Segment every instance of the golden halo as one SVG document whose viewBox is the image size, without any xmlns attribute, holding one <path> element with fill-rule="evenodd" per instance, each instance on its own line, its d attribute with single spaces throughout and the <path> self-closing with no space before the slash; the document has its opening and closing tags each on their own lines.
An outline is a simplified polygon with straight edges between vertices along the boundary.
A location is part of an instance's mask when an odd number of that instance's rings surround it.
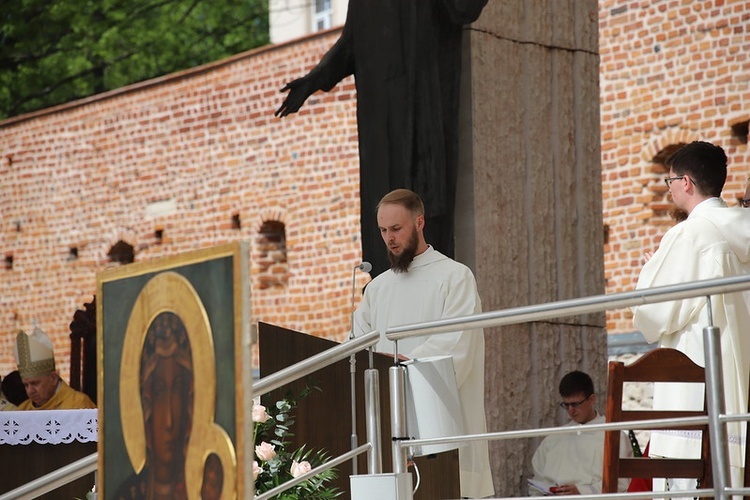
<svg viewBox="0 0 750 500">
<path fill-rule="evenodd" d="M 221 460 L 224 476 L 222 498 L 235 498 L 236 455 L 230 439 L 224 429 L 214 423 L 215 407 L 215 364 L 213 339 L 207 313 L 196 291 L 187 279 L 174 272 L 163 272 L 153 277 L 140 292 L 135 302 L 127 325 L 121 360 L 120 395 L 121 424 L 127 453 L 135 472 L 140 473 L 146 464 L 146 443 L 142 404 L 140 393 L 140 369 L 142 350 L 149 327 L 156 316 L 164 312 L 172 312 L 180 318 L 185 326 L 193 355 L 194 381 L 201 381 L 194 384 L 193 420 L 186 455 L 185 476 L 188 498 L 199 498 L 205 460 L 210 453 L 216 453 Z"/>
</svg>

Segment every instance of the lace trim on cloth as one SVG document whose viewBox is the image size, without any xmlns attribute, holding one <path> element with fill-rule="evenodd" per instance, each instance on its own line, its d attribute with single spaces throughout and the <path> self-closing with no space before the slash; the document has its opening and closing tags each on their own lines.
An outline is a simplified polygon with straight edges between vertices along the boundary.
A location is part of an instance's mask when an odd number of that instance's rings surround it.
<svg viewBox="0 0 750 500">
<path fill-rule="evenodd" d="M 652 431 L 652 435 L 657 434 L 682 437 L 691 440 L 700 441 L 702 437 L 701 431 L 697 430 L 686 430 L 658 430 Z M 744 446 L 746 443 L 746 438 L 735 434 L 731 434 L 727 437 L 727 441 L 731 444 Z"/>
<path fill-rule="evenodd" d="M 97 409 L 86 409 L 82 410 L 42 410 L 20 411 L 0 411 L 0 445 L 25 445 L 34 442 L 42 444 L 56 444 L 69 443 L 76 441 L 81 443 L 98 441 L 98 420 Z"/>
</svg>

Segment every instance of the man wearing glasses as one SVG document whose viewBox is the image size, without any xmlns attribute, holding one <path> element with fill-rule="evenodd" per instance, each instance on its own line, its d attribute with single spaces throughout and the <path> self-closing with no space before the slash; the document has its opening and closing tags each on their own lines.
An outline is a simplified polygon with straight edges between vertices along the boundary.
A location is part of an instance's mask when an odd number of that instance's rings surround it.
<svg viewBox="0 0 750 500">
<path fill-rule="evenodd" d="M 603 463 L 604 432 L 583 432 L 567 434 L 553 434 L 546 437 L 539 446 L 532 457 L 532 464 L 534 471 L 534 478 L 530 480 L 530 496 L 549 495 L 599 494 L 601 490 Z M 562 400 L 559 405 L 571 419 L 567 426 L 605 423 L 604 416 L 598 414 L 595 407 L 596 399 L 592 380 L 588 374 L 580 371 L 572 371 L 562 378 L 559 385 L 559 392 Z M 620 453 L 622 457 L 633 455 L 628 445 L 628 439 L 621 439 Z M 628 478 L 620 480 L 618 491 L 625 491 L 629 482 Z"/>
<path fill-rule="evenodd" d="M 744 208 L 750 208 L 750 179 L 749 177 L 747 186 L 744 194 L 744 198 L 739 199 L 739 205 Z"/>
<path fill-rule="evenodd" d="M 750 274 L 750 211 L 728 206 L 719 198 L 727 176 L 727 157 L 721 147 L 705 142 L 696 141 L 677 150 L 665 163 L 670 169 L 666 182 L 675 205 L 689 214 L 687 219 L 677 224 L 666 232 L 656 251 L 643 267 L 636 288 L 641 289 L 694 281 Z M 750 369 L 750 291 L 711 296 L 712 324 L 720 329 L 726 413 L 744 413 L 748 407 L 748 383 Z M 700 366 L 705 366 L 702 329 L 710 324 L 706 296 L 645 305 L 634 308 L 634 324 L 649 342 L 681 350 Z M 699 456 L 700 437 L 688 431 L 673 430 L 668 432 L 651 432 L 650 456 L 689 458 Z M 703 409 L 703 388 L 697 384 L 654 384 L 654 409 Z M 727 423 L 732 486 L 741 485 L 744 459 L 744 423 Z M 696 485 L 695 480 L 669 479 L 659 481 L 654 479 L 654 488 L 659 491 L 693 489 Z"/>
</svg>

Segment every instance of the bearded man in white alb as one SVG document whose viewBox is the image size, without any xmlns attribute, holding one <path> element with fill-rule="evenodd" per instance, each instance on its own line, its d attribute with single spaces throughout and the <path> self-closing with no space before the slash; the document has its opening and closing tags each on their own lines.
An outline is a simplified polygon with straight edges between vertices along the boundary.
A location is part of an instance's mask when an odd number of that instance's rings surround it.
<svg viewBox="0 0 750 500">
<path fill-rule="evenodd" d="M 727 157 L 721 147 L 705 142 L 696 141 L 677 150 L 665 163 L 670 169 L 666 182 L 675 205 L 689 214 L 687 219 L 675 225 L 663 237 L 657 250 L 644 266 L 639 277 L 637 288 L 641 289 L 694 281 L 750 274 L 750 210 L 727 206 L 719 197 L 727 176 Z M 711 296 L 713 325 L 720 329 L 721 350 L 726 413 L 746 413 L 748 406 L 748 382 L 750 370 L 750 291 Z M 703 328 L 710 324 L 706 296 L 699 297 L 639 306 L 634 309 L 634 324 L 643 334 L 647 341 L 682 351 L 700 366 L 705 366 Z M 689 458 L 700 456 L 700 439 L 686 431 L 672 430 L 651 433 L 650 455 L 676 458 Z M 656 384 L 654 390 L 654 409 L 703 409 L 703 384 Z M 731 422 L 727 426 L 729 442 L 729 459 L 732 486 L 740 487 L 744 470 L 745 424 Z M 660 487 L 655 480 L 654 488 L 679 490 L 695 488 L 695 483 L 668 479 L 668 483 Z"/>
<path fill-rule="evenodd" d="M 391 268 L 378 276 L 367 285 L 362 302 L 355 313 L 355 334 L 360 335 L 377 329 L 383 335 L 375 350 L 387 353 L 393 353 L 393 343 L 385 339 L 384 333 L 388 327 L 475 314 L 481 312 L 481 304 L 473 274 L 467 267 L 439 253 L 426 243 L 423 232 L 425 219 L 423 203 L 416 193 L 402 188 L 385 195 L 378 204 L 377 219 L 381 234 L 387 248 Z M 410 358 L 418 358 L 450 355 L 453 360 L 466 434 L 486 433 L 484 405 L 484 334 L 481 329 L 441 334 L 398 341 L 400 354 Z M 475 441 L 459 449 L 461 496 L 469 498 L 483 498 L 494 494 L 486 441 Z"/>
</svg>

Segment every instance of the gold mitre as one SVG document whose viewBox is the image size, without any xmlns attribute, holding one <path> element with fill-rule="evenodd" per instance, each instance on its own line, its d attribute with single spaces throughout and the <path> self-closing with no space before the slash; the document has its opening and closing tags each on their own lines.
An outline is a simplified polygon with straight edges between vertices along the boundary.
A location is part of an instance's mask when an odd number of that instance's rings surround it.
<svg viewBox="0 0 750 500">
<path fill-rule="evenodd" d="M 19 331 L 17 335 L 15 349 L 15 357 L 20 376 L 23 379 L 46 375 L 55 372 L 54 351 L 52 342 L 46 334 L 36 326 L 30 336 L 23 331 Z"/>
</svg>

